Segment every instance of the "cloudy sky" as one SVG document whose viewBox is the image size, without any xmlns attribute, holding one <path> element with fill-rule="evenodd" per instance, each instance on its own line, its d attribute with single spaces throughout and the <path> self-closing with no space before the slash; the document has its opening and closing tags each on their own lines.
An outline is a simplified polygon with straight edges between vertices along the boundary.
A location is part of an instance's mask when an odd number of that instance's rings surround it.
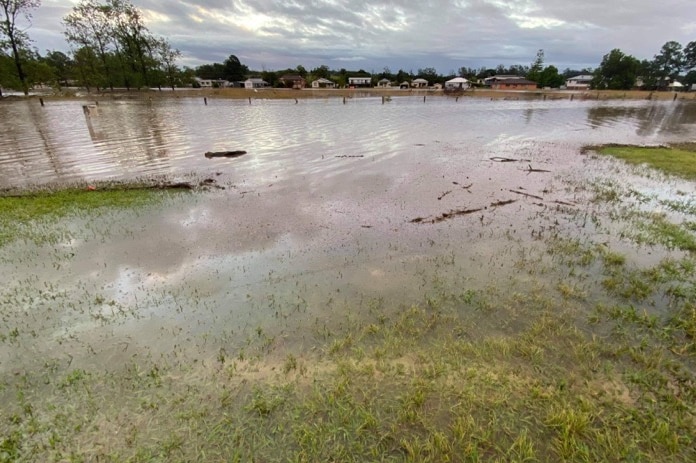
<svg viewBox="0 0 696 463">
<path fill-rule="evenodd" d="M 172 45 L 183 52 L 182 64 L 191 66 L 222 61 L 232 53 L 253 70 L 277 70 L 302 65 L 309 69 L 325 64 L 331 68 L 380 72 L 386 67 L 394 71 L 434 67 L 442 74 L 464 66 L 475 67 L 532 63 L 538 49 L 545 49 L 546 64 L 556 65 L 559 69 L 597 67 L 603 55 L 616 48 L 640 58 L 652 58 L 666 41 L 675 40 L 684 45 L 696 39 L 696 10 L 692 0 L 300 0 L 131 0 L 144 13 L 148 27 L 153 33 L 167 37 Z M 69 50 L 62 34 L 61 20 L 77 1 L 69 0 L 43 0 L 40 8 L 34 12 L 33 24 L 29 32 L 40 52 L 50 49 Z"/>
</svg>

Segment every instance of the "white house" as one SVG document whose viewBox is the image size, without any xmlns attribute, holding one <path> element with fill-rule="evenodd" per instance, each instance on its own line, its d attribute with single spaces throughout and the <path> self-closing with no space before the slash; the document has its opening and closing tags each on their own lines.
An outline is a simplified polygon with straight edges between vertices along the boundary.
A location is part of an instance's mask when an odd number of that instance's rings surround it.
<svg viewBox="0 0 696 463">
<path fill-rule="evenodd" d="M 265 88 L 269 85 L 267 82 L 260 78 L 250 78 L 245 81 L 244 82 L 244 88 L 249 89 Z"/>
<path fill-rule="evenodd" d="M 203 79 L 196 77 L 194 79 L 198 85 L 202 88 L 225 87 L 229 86 L 229 81 L 222 79 Z"/>
<path fill-rule="evenodd" d="M 377 84 L 378 87 L 391 87 L 391 82 L 389 79 L 383 78 L 378 81 Z"/>
<path fill-rule="evenodd" d="M 566 80 L 566 89 L 571 90 L 586 90 L 590 88 L 591 80 L 592 82 L 593 76 L 591 75 L 577 75 L 579 76 L 572 77 Z"/>
<path fill-rule="evenodd" d="M 466 78 L 460 77 L 456 77 L 452 79 L 445 82 L 445 89 L 447 90 L 462 89 L 466 89 L 470 87 L 470 83 Z"/>
<path fill-rule="evenodd" d="M 315 80 L 311 83 L 312 88 L 335 88 L 336 86 L 335 82 L 325 78 L 320 78 Z"/>
<path fill-rule="evenodd" d="M 429 82 L 425 79 L 421 78 L 416 78 L 418 79 L 414 79 L 411 83 L 411 86 L 415 88 L 425 88 L 429 86 Z"/>
<path fill-rule="evenodd" d="M 348 80 L 348 85 L 351 87 L 367 87 L 371 86 L 371 77 L 349 77 Z"/>
</svg>

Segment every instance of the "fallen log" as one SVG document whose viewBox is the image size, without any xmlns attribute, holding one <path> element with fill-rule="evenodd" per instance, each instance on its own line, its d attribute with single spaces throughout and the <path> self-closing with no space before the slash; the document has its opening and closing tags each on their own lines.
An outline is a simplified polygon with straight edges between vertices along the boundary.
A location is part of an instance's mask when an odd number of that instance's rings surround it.
<svg viewBox="0 0 696 463">
<path fill-rule="evenodd" d="M 513 158 L 501 157 L 495 156 L 497 157 L 492 157 L 488 159 L 495 162 L 530 162 L 530 160 L 528 159 L 517 159 Z"/>
<path fill-rule="evenodd" d="M 545 198 L 538 196 L 534 195 L 523 192 L 510 189 L 509 191 L 513 193 L 540 200 L 542 200 Z"/>
<path fill-rule="evenodd" d="M 551 172 L 550 170 L 538 169 L 534 168 L 533 169 L 531 165 L 528 165 L 528 169 L 525 169 L 525 171 L 530 173 L 534 172 L 545 173 Z"/>
<path fill-rule="evenodd" d="M 205 155 L 206 158 L 213 158 L 220 157 L 231 158 L 235 158 L 247 154 L 247 152 L 242 150 L 237 150 L 236 151 L 232 151 L 210 152 L 206 152 Z"/>
</svg>

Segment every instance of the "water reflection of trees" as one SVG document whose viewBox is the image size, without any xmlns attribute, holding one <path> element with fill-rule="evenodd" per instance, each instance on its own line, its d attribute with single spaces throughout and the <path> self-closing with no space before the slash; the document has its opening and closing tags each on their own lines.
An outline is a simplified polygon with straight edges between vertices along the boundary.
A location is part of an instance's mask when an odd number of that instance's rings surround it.
<svg viewBox="0 0 696 463">
<path fill-rule="evenodd" d="M 0 163 L 2 167 L 0 171 L 0 183 L 4 186 L 16 185 L 20 182 L 39 182 L 41 178 L 51 177 L 60 179 L 67 175 L 71 169 L 61 159 L 61 145 L 58 139 L 59 133 L 51 120 L 51 113 L 49 108 L 44 108 L 34 101 L 25 101 L 10 105 L 6 105 L 0 113 L 0 143 L 4 149 L 0 153 Z"/>
<path fill-rule="evenodd" d="M 147 101 L 143 102 L 119 102 L 114 104 L 100 106 L 98 112 L 94 116 L 86 115 L 88 128 L 93 144 L 124 168 L 152 165 L 153 169 L 165 167 L 169 167 L 168 157 L 171 140 L 176 138 L 176 134 L 184 129 L 178 125 L 176 118 L 168 117 L 166 104 L 158 102 Z"/>
<path fill-rule="evenodd" d="M 596 106 L 587 109 L 587 124 L 593 128 L 598 128 L 604 126 L 611 127 L 616 125 L 629 123 L 636 127 L 636 135 L 649 136 L 658 134 L 675 135 L 687 133 L 687 126 L 696 123 L 696 105 L 676 101 L 668 103 L 659 103 L 648 106 L 638 107 Z"/>
</svg>

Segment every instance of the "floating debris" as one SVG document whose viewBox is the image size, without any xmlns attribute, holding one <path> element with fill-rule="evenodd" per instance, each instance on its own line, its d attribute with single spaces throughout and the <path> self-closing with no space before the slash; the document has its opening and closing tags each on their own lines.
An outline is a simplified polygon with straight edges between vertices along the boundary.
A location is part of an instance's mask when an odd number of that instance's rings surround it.
<svg viewBox="0 0 696 463">
<path fill-rule="evenodd" d="M 214 158 L 218 157 L 233 158 L 241 156 L 247 154 L 247 152 L 242 150 L 238 150 L 234 151 L 211 152 L 206 152 L 205 155 L 206 158 Z"/>
</svg>

